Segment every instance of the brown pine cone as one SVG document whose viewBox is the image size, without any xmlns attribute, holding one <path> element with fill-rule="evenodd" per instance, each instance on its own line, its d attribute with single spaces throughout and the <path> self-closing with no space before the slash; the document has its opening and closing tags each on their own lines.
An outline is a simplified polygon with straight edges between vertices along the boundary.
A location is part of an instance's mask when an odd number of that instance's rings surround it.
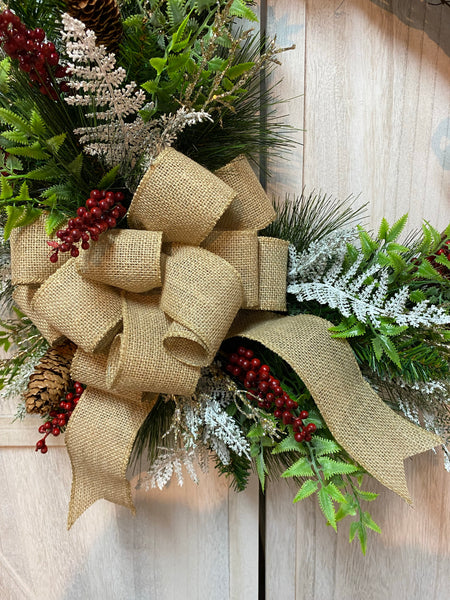
<svg viewBox="0 0 450 600">
<path fill-rule="evenodd" d="M 27 390 L 24 395 L 27 413 L 46 414 L 52 410 L 58 408 L 59 403 L 68 390 L 71 384 L 70 371 L 71 363 L 76 349 L 76 345 L 69 341 L 67 343 L 49 348 L 35 368 L 34 372 L 30 377 Z"/>
<path fill-rule="evenodd" d="M 123 30 L 120 11 L 116 0 L 65 0 L 68 13 L 73 17 L 84 23 L 88 29 L 93 30 L 97 37 L 97 43 L 102 44 L 107 47 L 109 51 L 115 51 L 119 44 L 123 34 Z"/>
</svg>

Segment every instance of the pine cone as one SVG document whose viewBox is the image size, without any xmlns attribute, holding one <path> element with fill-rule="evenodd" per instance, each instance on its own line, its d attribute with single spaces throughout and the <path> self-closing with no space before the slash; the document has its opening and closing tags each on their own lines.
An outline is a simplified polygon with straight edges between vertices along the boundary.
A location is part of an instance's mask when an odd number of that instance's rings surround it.
<svg viewBox="0 0 450 600">
<path fill-rule="evenodd" d="M 67 391 L 71 384 L 70 371 L 71 364 L 76 348 L 75 344 L 69 341 L 67 343 L 49 348 L 35 368 L 34 372 L 30 377 L 27 390 L 24 395 L 27 413 L 31 413 L 46 414 L 58 407 L 60 401 Z"/>
<path fill-rule="evenodd" d="M 121 17 L 119 8 L 116 0 L 65 0 L 68 13 L 73 17 L 84 23 L 88 29 L 93 30 L 97 37 L 97 43 L 102 44 L 107 47 L 109 51 L 115 51 L 119 45 L 123 32 Z"/>
</svg>

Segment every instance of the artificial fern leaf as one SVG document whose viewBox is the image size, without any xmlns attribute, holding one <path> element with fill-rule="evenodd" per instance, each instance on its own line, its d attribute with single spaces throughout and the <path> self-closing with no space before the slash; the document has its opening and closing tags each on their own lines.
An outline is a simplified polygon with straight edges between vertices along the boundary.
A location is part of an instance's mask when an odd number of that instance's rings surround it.
<svg viewBox="0 0 450 600">
<path fill-rule="evenodd" d="M 31 113 L 30 122 L 29 122 L 31 130 L 37 137 L 44 138 L 48 135 L 48 130 L 46 125 L 40 114 L 36 111 L 34 109 Z"/>
<path fill-rule="evenodd" d="M 52 152 L 52 153 L 57 154 L 60 148 L 63 144 L 66 138 L 66 133 L 63 133 L 46 140 L 46 143 Z"/>
<path fill-rule="evenodd" d="M 23 165 L 22 161 L 18 158 L 14 156 L 10 155 L 9 154 L 6 160 L 6 167 L 9 173 L 13 173 L 15 171 L 22 171 L 23 169 Z"/>
<path fill-rule="evenodd" d="M 333 454 L 339 452 L 341 449 L 339 445 L 333 440 L 331 440 L 314 435 L 311 442 L 314 448 L 316 456 L 319 456 Z"/>
<path fill-rule="evenodd" d="M 273 448 L 272 454 L 278 454 L 284 452 L 294 451 L 301 455 L 306 455 L 306 451 L 303 445 L 295 440 L 294 436 L 292 433 L 286 437 Z"/>
<path fill-rule="evenodd" d="M 431 279 L 435 280 L 436 279 L 441 280 L 443 279 L 439 272 L 435 269 L 433 267 L 427 260 L 423 260 L 419 266 L 417 270 L 417 276 L 424 279 Z"/>
<path fill-rule="evenodd" d="M 369 258 L 372 254 L 372 253 L 378 249 L 378 243 L 370 238 L 366 231 L 360 226 L 358 226 L 358 233 L 361 245 L 361 248 L 365 258 Z"/>
<path fill-rule="evenodd" d="M 329 495 L 335 501 L 340 503 L 345 502 L 345 498 L 341 491 L 338 489 L 334 483 L 330 482 L 323 488 Z"/>
<path fill-rule="evenodd" d="M 378 232 L 377 236 L 379 240 L 385 240 L 387 234 L 389 230 L 389 225 L 388 221 L 384 218 L 383 217 Z"/>
<path fill-rule="evenodd" d="M 318 494 L 319 505 L 328 522 L 333 528 L 336 532 L 337 528 L 336 523 L 335 512 L 332 500 L 326 488 L 325 487 L 321 487 Z"/>
<path fill-rule="evenodd" d="M 417 303 L 424 301 L 426 298 L 426 296 L 423 291 L 419 289 L 420 290 L 414 290 L 410 292 L 409 297 L 412 302 Z"/>
<path fill-rule="evenodd" d="M 318 458 L 318 463 L 320 464 L 325 479 L 329 479 L 335 475 L 342 474 L 349 474 L 353 473 L 357 471 L 357 467 L 352 464 L 334 460 L 325 456 L 323 456 Z"/>
<path fill-rule="evenodd" d="M 0 108 L 0 121 L 10 125 L 19 131 L 26 135 L 32 135 L 32 131 L 27 122 L 23 118 L 16 114 L 14 112 L 4 108 Z"/>
<path fill-rule="evenodd" d="M 391 228 L 385 238 L 387 242 L 392 242 L 396 240 L 399 236 L 403 230 L 407 222 L 408 218 L 408 214 L 404 214 Z"/>
<path fill-rule="evenodd" d="M 245 0 L 234 0 L 231 6 L 230 15 L 245 19 L 249 21 L 257 22 L 258 19 L 254 12 L 247 6 Z"/>
<path fill-rule="evenodd" d="M 385 353 L 397 366 L 401 368 L 401 362 L 396 348 L 393 342 L 385 335 L 380 334 L 378 337 Z"/>
<path fill-rule="evenodd" d="M 52 160 L 47 163 L 39 168 L 29 172 L 24 176 L 28 179 L 40 181 L 51 181 L 61 175 L 61 172 L 58 166 Z"/>
<path fill-rule="evenodd" d="M 440 255 L 435 258 L 435 260 L 436 262 L 444 266 L 448 269 L 450 269 L 450 262 L 444 255 Z"/>
<path fill-rule="evenodd" d="M 378 496 L 380 494 L 365 491 L 355 488 L 355 493 L 359 496 L 364 500 L 369 502 L 375 500 Z"/>
<path fill-rule="evenodd" d="M 5 240 L 9 239 L 12 229 L 18 225 L 24 214 L 26 209 L 22 206 L 19 207 L 12 205 L 5 207 L 5 209 L 7 216 L 7 220 L 4 227 L 4 238 Z"/>
<path fill-rule="evenodd" d="M 7 140 L 16 143 L 20 144 L 25 145 L 29 144 L 29 140 L 28 136 L 21 132 L 16 130 L 7 130 L 2 132 L 2 137 Z"/>
<path fill-rule="evenodd" d="M 378 533 L 381 533 L 381 529 L 373 520 L 368 512 L 363 512 L 362 520 L 365 526 L 369 528 Z"/>
<path fill-rule="evenodd" d="M 83 153 L 81 153 L 77 155 L 77 156 L 74 160 L 67 165 L 67 169 L 76 179 L 80 179 L 83 165 Z M 115 167 L 118 171 L 119 167 L 119 166 Z"/>
<path fill-rule="evenodd" d="M 13 195 L 13 189 L 10 184 L 8 180 L 5 176 L 1 175 L 1 191 L 0 198 L 1 200 L 5 200 L 10 199 Z"/>
<path fill-rule="evenodd" d="M 61 228 L 62 225 L 67 221 L 67 217 L 62 213 L 56 210 L 52 210 L 48 216 L 45 222 L 45 229 L 46 233 L 50 238 L 54 233 L 54 232 Z"/>
<path fill-rule="evenodd" d="M 18 156 L 25 156 L 23 157 L 39 160 L 43 160 L 49 158 L 49 155 L 43 150 L 38 142 L 34 142 L 31 146 L 19 147 L 8 148 L 8 153 Z"/>
<path fill-rule="evenodd" d="M 21 202 L 29 202 L 31 199 L 29 195 L 29 190 L 28 186 L 26 182 L 23 182 L 20 188 L 19 196 L 15 199 L 16 201 Z"/>
<path fill-rule="evenodd" d="M 293 503 L 298 502 L 308 497 L 317 491 L 319 485 L 318 481 L 313 480 L 309 479 L 304 482 L 295 497 Z"/>
<path fill-rule="evenodd" d="M 401 255 L 396 252 L 392 251 L 388 251 L 387 256 L 388 254 L 389 264 L 393 269 L 395 274 L 397 274 L 407 270 L 407 264 L 405 260 L 401 256 Z"/>
<path fill-rule="evenodd" d="M 15 227 L 25 227 L 31 224 L 39 218 L 42 213 L 40 209 L 30 206 L 26 206 L 24 210 L 20 219 L 16 223 Z"/>
<path fill-rule="evenodd" d="M 98 184 L 98 189 L 104 190 L 112 186 L 118 174 L 120 169 L 120 165 L 117 165 L 108 171 L 102 178 Z"/>
<path fill-rule="evenodd" d="M 7 57 L 0 61 L 0 92 L 5 95 L 7 95 L 9 88 L 9 79 L 11 67 L 11 58 Z"/>
<path fill-rule="evenodd" d="M 185 0 L 167 0 L 167 11 L 169 22 L 172 27 L 178 27 L 184 19 L 186 15 Z"/>
<path fill-rule="evenodd" d="M 283 471 L 282 477 L 300 477 L 313 476 L 314 474 L 312 470 L 311 466 L 307 458 L 301 458 L 284 472 Z"/>
</svg>

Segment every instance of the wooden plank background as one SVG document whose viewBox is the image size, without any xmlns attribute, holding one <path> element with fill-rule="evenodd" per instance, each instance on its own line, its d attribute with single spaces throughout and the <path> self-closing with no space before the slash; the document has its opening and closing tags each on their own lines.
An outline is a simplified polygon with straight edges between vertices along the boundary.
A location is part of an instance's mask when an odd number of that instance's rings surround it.
<svg viewBox="0 0 450 600">
<path fill-rule="evenodd" d="M 283 78 L 279 93 L 293 99 L 280 110 L 291 124 L 303 130 L 295 135 L 302 144 L 293 152 L 289 160 L 273 163 L 268 192 L 280 196 L 318 189 L 342 197 L 360 193 L 359 202 L 370 202 L 370 222 L 375 228 L 383 215 L 392 220 L 409 211 L 411 229 L 425 218 L 442 229 L 450 221 L 450 8 L 429 6 L 421 0 L 266 0 L 261 4 L 262 24 L 270 35 L 276 34 L 280 45 L 296 44 L 296 49 L 285 56 L 277 74 Z M 3 492 L 0 516 L 0 598 L 7 600 L 149 599 L 254 600 L 258 597 L 258 491 L 255 479 L 246 494 L 235 494 L 213 472 L 203 477 L 200 486 L 171 487 L 163 492 L 136 492 L 137 515 L 135 519 L 124 509 L 100 500 L 76 524 L 69 534 L 64 527 L 70 487 L 70 465 L 60 438 L 44 458 L 33 451 L 36 423 L 11 424 L 14 403 L 0 405 L 0 485 Z M 346 526 L 337 535 L 326 526 L 312 498 L 294 506 L 291 500 L 296 491 L 283 481 L 270 485 L 265 500 L 265 585 L 260 586 L 259 597 L 269 600 L 348 600 L 396 598 L 446 600 L 450 586 L 450 476 L 443 470 L 441 457 L 429 453 L 407 461 L 408 480 L 417 507 L 413 510 L 381 486 L 372 485 L 383 497 L 371 506 L 375 520 L 383 527 L 383 534 L 370 536 L 367 558 L 363 559 L 356 545 L 348 546 Z"/>
<path fill-rule="evenodd" d="M 267 28 L 284 45 L 297 44 L 278 72 L 283 75 L 282 91 L 285 97 L 304 96 L 291 101 L 288 121 L 304 130 L 301 140 L 304 145 L 294 153 L 294 160 L 274 165 L 269 190 L 276 195 L 318 189 L 345 199 L 350 194 L 360 194 L 359 202 L 370 202 L 370 226 L 376 228 L 384 215 L 390 222 L 409 211 L 409 229 L 419 226 L 424 218 L 442 230 L 450 221 L 450 8 L 431 6 L 416 0 L 267 0 Z M 371 599 L 446 600 L 450 590 L 450 476 L 444 471 L 441 457 L 428 453 L 407 461 L 408 480 L 416 508 L 410 508 L 392 493 L 372 482 L 371 488 L 382 496 L 370 506 L 375 520 L 384 532 L 370 536 L 366 558 L 362 557 L 357 546 L 348 544 L 348 525 L 343 525 L 337 535 L 326 526 L 313 497 L 294 507 L 292 500 L 296 490 L 279 481 L 268 488 L 266 502 L 266 596 L 267 600 L 350 600 Z"/>
</svg>

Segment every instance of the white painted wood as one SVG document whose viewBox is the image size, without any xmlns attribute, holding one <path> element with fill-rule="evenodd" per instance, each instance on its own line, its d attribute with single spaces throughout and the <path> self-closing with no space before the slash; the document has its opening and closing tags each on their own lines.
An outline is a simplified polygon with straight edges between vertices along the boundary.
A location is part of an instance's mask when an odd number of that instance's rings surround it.
<svg viewBox="0 0 450 600">
<path fill-rule="evenodd" d="M 0 597 L 15 600 L 77 600 L 81 598 L 117 600 L 177 600 L 181 598 L 207 600 L 239 599 L 241 589 L 249 600 L 257 599 L 257 508 L 258 502 L 257 487 L 253 480 L 248 493 L 239 495 L 229 490 L 227 479 L 218 477 L 213 469 L 208 475 L 202 475 L 198 486 L 188 481 L 182 489 L 173 483 L 164 491 L 137 491 L 134 496 L 138 515 L 134 518 L 128 510 L 102 500 L 93 505 L 75 524 L 70 532 L 65 529 L 71 478 L 69 459 L 64 448 L 52 447 L 44 457 L 30 448 L 0 448 L 0 484 L 2 491 L 2 508 L 0 512 Z"/>
<path fill-rule="evenodd" d="M 350 193 L 361 194 L 360 202 L 370 202 L 370 224 L 376 227 L 383 216 L 392 221 L 406 212 L 410 213 L 409 229 L 419 225 L 424 218 L 442 230 L 450 220 L 450 9 L 429 6 L 419 0 L 299 0 L 295 2 L 268 0 L 268 14 L 276 15 L 269 27 L 283 41 L 294 30 L 304 32 L 304 62 L 289 65 L 290 72 L 279 90 L 284 97 L 305 93 L 303 107 L 292 105 L 289 118 L 305 128 L 300 169 L 297 154 L 292 162 L 277 166 L 272 189 L 281 195 L 298 176 L 308 192 L 314 188 L 345 198 Z M 357 544 L 348 545 L 348 523 L 336 534 L 326 525 L 314 499 L 310 498 L 294 506 L 291 502 L 297 490 L 283 481 L 269 484 L 266 501 L 266 600 L 381 600 L 395 598 L 447 600 L 450 587 L 450 476 L 444 471 L 441 457 L 428 453 L 407 461 L 408 482 L 415 502 L 415 509 L 410 509 L 401 499 L 373 481 L 367 488 L 380 492 L 380 498 L 369 506 L 374 518 L 383 529 L 382 535 L 373 534 L 369 539 L 367 556 L 363 559 Z"/>
</svg>

